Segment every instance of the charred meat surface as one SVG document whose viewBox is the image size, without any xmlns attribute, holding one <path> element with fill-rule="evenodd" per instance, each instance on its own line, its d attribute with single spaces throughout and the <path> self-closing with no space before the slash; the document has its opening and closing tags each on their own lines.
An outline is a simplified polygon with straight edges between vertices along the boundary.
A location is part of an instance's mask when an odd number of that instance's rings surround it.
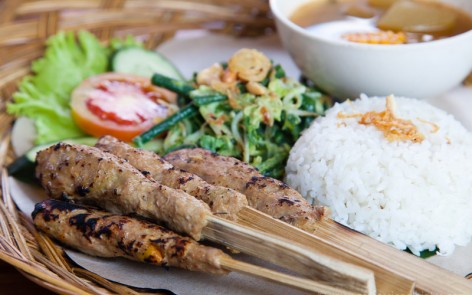
<svg viewBox="0 0 472 295">
<path fill-rule="evenodd" d="M 34 223 L 37 228 L 65 245 L 91 255 L 102 257 L 122 257 L 133 260 L 164 266 L 177 267 L 189 270 L 207 272 L 217 274 L 223 274 L 228 272 L 221 268 L 219 262 L 221 257 L 226 256 L 221 250 L 200 245 L 189 238 L 183 237 L 165 228 L 149 222 L 122 215 L 117 215 L 91 208 L 56 200 L 47 200 L 37 204 L 32 214 Z"/>
<path fill-rule="evenodd" d="M 226 219 L 233 220 L 237 220 L 237 214 L 243 207 L 248 206 L 247 198 L 242 194 L 232 189 L 225 187 L 212 185 L 205 181 L 197 175 L 178 169 L 153 152 L 135 148 L 111 136 L 104 136 L 97 142 L 96 147 L 126 160 L 133 166 L 141 171 L 144 175 L 148 175 L 153 179 L 162 184 L 175 189 L 180 189 L 193 196 L 203 201 L 209 205 L 213 214 L 217 215 Z"/>
<path fill-rule="evenodd" d="M 197 148 L 177 150 L 168 154 L 163 158 L 177 168 L 183 169 L 199 176 L 211 184 L 223 186 L 231 188 L 245 194 L 250 206 L 269 215 L 307 231 L 312 231 L 316 230 L 316 224 L 329 214 L 329 209 L 321 206 L 313 206 L 306 201 L 299 193 L 284 183 L 278 180 L 264 176 L 260 173 L 252 166 L 232 157 L 221 156 L 204 149 Z"/>
<path fill-rule="evenodd" d="M 77 203 L 92 204 L 114 213 L 128 214 L 135 213 L 148 218 L 162 222 L 175 231 L 187 234 L 197 240 L 200 239 L 202 229 L 207 225 L 207 218 L 211 213 L 207 205 L 182 191 L 170 188 L 145 177 L 141 172 L 122 159 L 93 147 L 60 143 L 39 152 L 37 156 L 36 175 L 50 197 L 57 199 L 66 198 Z"/>
</svg>

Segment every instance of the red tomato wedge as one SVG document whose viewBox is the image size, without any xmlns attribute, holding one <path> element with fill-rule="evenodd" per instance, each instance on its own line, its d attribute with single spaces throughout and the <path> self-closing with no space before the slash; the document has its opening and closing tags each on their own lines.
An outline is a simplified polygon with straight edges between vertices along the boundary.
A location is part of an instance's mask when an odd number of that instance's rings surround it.
<svg viewBox="0 0 472 295">
<path fill-rule="evenodd" d="M 157 123 L 163 120 L 176 111 L 176 94 L 165 89 L 152 85 L 149 78 L 127 74 L 115 73 L 106 73 L 91 77 L 84 81 L 73 91 L 71 101 L 71 111 L 74 121 L 84 132 L 97 137 L 105 135 L 111 135 L 125 141 L 130 141 L 136 136 L 147 130 Z"/>
</svg>

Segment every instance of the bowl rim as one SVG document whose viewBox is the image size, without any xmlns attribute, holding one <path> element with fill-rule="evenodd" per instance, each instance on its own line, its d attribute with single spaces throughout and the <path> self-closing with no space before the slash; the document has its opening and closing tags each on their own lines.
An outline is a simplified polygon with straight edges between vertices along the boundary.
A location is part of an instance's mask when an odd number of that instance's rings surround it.
<svg viewBox="0 0 472 295">
<path fill-rule="evenodd" d="M 458 42 L 472 42 L 472 29 L 466 32 L 439 40 L 418 43 L 389 45 L 385 44 L 380 45 L 378 44 L 366 44 L 333 39 L 322 38 L 310 33 L 306 30 L 289 20 L 289 17 L 280 10 L 277 3 L 282 0 L 269 0 L 269 4 L 271 11 L 275 18 L 293 31 L 310 39 L 329 44 L 353 49 L 378 50 L 403 50 L 420 49 L 432 47 L 452 45 Z"/>
</svg>

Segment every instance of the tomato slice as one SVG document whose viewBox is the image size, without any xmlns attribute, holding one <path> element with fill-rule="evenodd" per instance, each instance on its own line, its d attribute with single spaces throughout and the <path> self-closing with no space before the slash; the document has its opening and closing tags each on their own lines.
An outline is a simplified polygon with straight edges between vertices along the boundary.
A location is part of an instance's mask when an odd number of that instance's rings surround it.
<svg viewBox="0 0 472 295">
<path fill-rule="evenodd" d="M 71 106 L 72 117 L 78 126 L 85 132 L 94 136 L 112 135 L 124 141 L 130 141 L 135 137 L 171 115 L 177 108 L 175 104 L 176 100 L 176 94 L 165 89 L 154 86 L 150 83 L 150 79 L 135 75 L 116 73 L 106 73 L 91 77 L 81 83 L 72 93 Z"/>
</svg>

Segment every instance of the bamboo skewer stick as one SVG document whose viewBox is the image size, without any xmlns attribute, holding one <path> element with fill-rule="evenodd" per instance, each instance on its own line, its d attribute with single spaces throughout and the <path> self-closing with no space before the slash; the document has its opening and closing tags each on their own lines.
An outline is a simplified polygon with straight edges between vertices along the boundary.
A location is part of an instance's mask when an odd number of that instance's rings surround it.
<svg viewBox="0 0 472 295">
<path fill-rule="evenodd" d="M 347 295 L 352 294 L 366 294 L 359 292 L 352 292 L 348 291 L 309 280 L 288 275 L 268 269 L 236 260 L 232 259 L 222 258 L 220 262 L 222 267 L 231 271 L 235 271 L 259 277 L 271 281 L 276 282 L 302 290 L 324 294 L 343 294 Z"/>
<path fill-rule="evenodd" d="M 381 267 L 376 264 L 357 255 L 352 255 L 339 250 L 334 243 L 319 239 L 302 230 L 280 221 L 250 207 L 246 207 L 238 213 L 238 223 L 277 235 L 281 235 L 288 236 L 289 239 L 304 246 L 317 249 L 326 255 L 336 257 L 341 260 L 361 266 L 374 271 L 377 292 L 381 294 L 388 294 L 394 292 L 400 294 L 411 294 L 414 287 L 414 281 L 407 278 L 397 272 L 394 272 L 388 268 Z"/>
<path fill-rule="evenodd" d="M 337 259 L 324 255 L 312 247 L 310 250 L 302 248 L 288 240 L 276 236 L 265 234 L 252 228 L 213 216 L 209 220 L 208 225 L 204 228 L 202 233 L 204 238 L 227 246 L 286 268 L 312 279 L 315 278 L 326 284 L 343 290 L 349 292 L 367 294 L 375 294 L 375 280 L 372 272 L 368 270 L 349 264 L 342 262 Z"/>
<path fill-rule="evenodd" d="M 339 224 L 332 220 L 321 221 L 316 231 L 312 234 L 299 229 L 274 219 L 267 215 L 247 206 L 238 215 L 239 223 L 256 228 L 263 231 L 278 235 L 288 236 L 290 240 L 305 246 L 315 248 L 327 255 L 336 257 L 342 260 L 374 271 L 377 285 L 377 290 L 380 294 L 395 291 L 396 294 L 402 294 L 411 293 L 413 287 L 418 293 L 425 294 L 472 294 L 472 283 L 457 275 L 447 271 L 414 256 L 377 241 L 369 237 Z"/>
<path fill-rule="evenodd" d="M 385 268 L 401 274 L 406 277 L 415 282 L 417 292 L 423 294 L 472 294 L 472 282 L 468 281 L 462 277 L 458 275 L 443 269 L 424 260 L 373 239 L 356 231 L 354 231 L 332 220 L 328 220 L 320 224 L 316 232 L 316 236 L 319 240 L 332 242 L 343 251 L 363 258 L 367 258 Z"/>
</svg>

